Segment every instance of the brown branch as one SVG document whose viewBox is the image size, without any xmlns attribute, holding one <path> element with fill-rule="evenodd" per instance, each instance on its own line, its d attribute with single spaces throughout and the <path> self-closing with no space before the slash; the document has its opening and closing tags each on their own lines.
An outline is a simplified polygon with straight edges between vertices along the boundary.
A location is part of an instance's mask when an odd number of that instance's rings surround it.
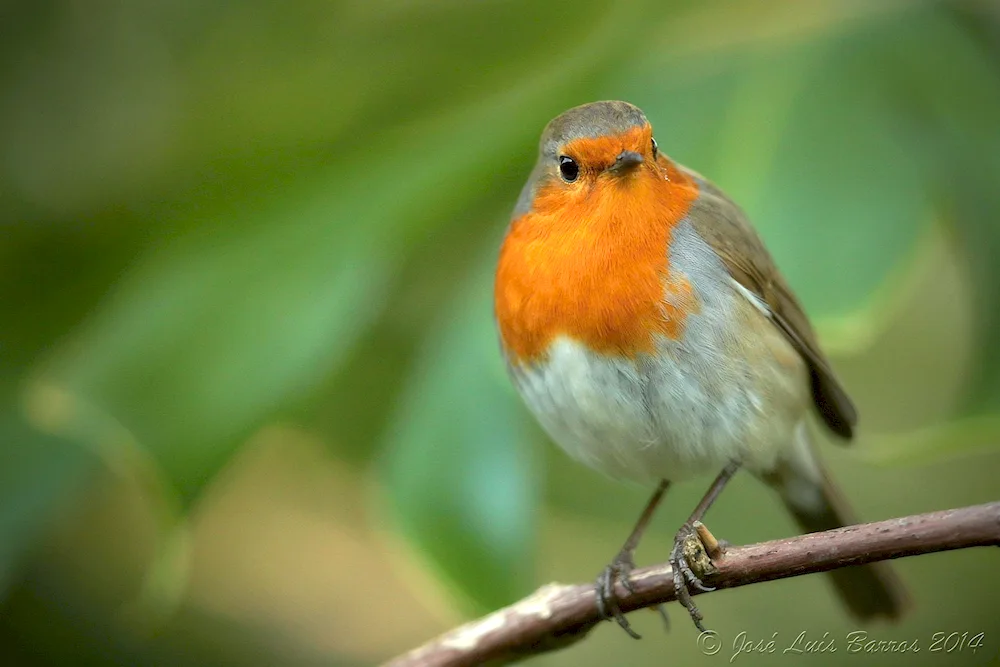
<svg viewBox="0 0 1000 667">
<path fill-rule="evenodd" d="M 907 556 L 979 546 L 1000 545 L 1000 501 L 982 505 L 899 518 L 730 549 L 715 564 L 718 572 L 707 577 L 706 583 L 719 589 L 831 570 L 842 567 Z M 580 641 L 599 621 L 592 583 L 572 585 L 549 584 L 517 603 L 459 627 L 387 663 L 385 667 L 450 667 L 505 664 Z M 622 610 L 627 612 L 676 599 L 669 564 L 634 570 L 632 577 L 636 593 L 628 594 L 619 583 L 617 590 Z"/>
</svg>

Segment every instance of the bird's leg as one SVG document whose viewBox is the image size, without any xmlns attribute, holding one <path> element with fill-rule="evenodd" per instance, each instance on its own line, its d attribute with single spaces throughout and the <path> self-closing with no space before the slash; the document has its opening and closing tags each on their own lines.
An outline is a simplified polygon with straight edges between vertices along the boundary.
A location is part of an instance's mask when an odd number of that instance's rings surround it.
<svg viewBox="0 0 1000 667">
<path fill-rule="evenodd" d="M 694 603 L 688 585 L 707 592 L 715 589 L 704 585 L 692 569 L 691 562 L 696 560 L 700 552 L 721 554 L 722 548 L 701 521 L 723 489 L 739 468 L 739 464 L 734 462 L 727 465 L 718 475 L 687 521 L 677 533 L 670 556 L 674 584 L 677 600 L 686 607 L 695 625 L 702 632 L 706 631 L 702 624 L 703 616 Z M 704 541 L 700 535 L 711 539 Z M 705 559 L 708 564 L 712 561 Z"/>
<path fill-rule="evenodd" d="M 618 604 L 617 596 L 614 589 L 616 580 L 621 582 L 624 588 L 630 593 L 634 593 L 634 588 L 629 577 L 634 565 L 634 552 L 646 528 L 669 485 L 668 481 L 662 480 L 650 498 L 628 538 L 617 555 L 598 577 L 595 588 L 597 606 L 600 616 L 605 619 L 614 618 L 621 627 L 633 638 L 640 639 L 640 635 L 633 630 Z M 661 605 L 660 612 L 666 618 Z"/>
</svg>

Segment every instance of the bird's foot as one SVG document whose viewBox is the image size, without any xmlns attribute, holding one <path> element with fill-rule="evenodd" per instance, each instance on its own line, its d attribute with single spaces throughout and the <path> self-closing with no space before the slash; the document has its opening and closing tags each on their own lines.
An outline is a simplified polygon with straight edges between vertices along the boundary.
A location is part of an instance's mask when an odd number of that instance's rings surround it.
<svg viewBox="0 0 1000 667">
<path fill-rule="evenodd" d="M 702 614 L 694 602 L 691 593 L 692 588 L 705 592 L 716 590 L 702 582 L 701 577 L 715 573 L 717 569 L 712 562 L 712 558 L 722 557 L 726 544 L 716 539 L 701 522 L 696 521 L 691 524 L 685 524 L 677 533 L 669 561 L 672 567 L 674 587 L 677 599 L 688 611 L 693 622 L 700 632 L 705 632 Z"/>
<path fill-rule="evenodd" d="M 620 608 L 618 596 L 615 590 L 615 581 L 620 581 L 622 585 L 629 594 L 635 594 L 635 588 L 629 576 L 635 567 L 632 552 L 623 550 L 612 561 L 597 578 L 595 589 L 598 612 L 602 619 L 609 620 L 614 619 L 623 630 L 634 639 L 642 639 L 640 635 L 632 628 L 626 617 Z M 662 617 L 667 620 L 666 613 L 662 605 L 657 606 Z"/>
<path fill-rule="evenodd" d="M 596 601 L 599 615 L 602 619 L 609 620 L 613 618 L 624 631 L 634 639 L 641 639 L 640 635 L 634 631 L 621 609 L 615 587 L 616 581 L 620 581 L 628 593 L 634 593 L 634 587 L 630 579 L 630 575 L 635 566 L 632 552 L 623 550 L 611 562 L 598 577 L 595 585 Z"/>
</svg>

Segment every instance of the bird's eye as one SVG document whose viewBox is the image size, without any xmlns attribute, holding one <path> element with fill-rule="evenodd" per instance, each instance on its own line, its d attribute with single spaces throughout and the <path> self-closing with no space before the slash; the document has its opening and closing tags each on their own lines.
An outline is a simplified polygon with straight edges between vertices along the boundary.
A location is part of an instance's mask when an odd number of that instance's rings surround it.
<svg viewBox="0 0 1000 667">
<path fill-rule="evenodd" d="M 652 155 L 654 159 L 657 157 L 658 151 L 658 147 L 657 143 L 654 138 L 652 138 L 651 143 Z"/>
<path fill-rule="evenodd" d="M 559 157 L 559 167 L 562 178 L 569 183 L 573 182 L 578 178 L 579 172 L 579 167 L 574 159 L 564 155 Z"/>
</svg>

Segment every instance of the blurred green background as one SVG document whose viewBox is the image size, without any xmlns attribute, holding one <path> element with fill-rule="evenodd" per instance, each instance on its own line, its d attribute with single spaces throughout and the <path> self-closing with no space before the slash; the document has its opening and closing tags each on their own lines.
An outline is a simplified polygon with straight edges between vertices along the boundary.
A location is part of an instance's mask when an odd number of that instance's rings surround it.
<svg viewBox="0 0 1000 667">
<path fill-rule="evenodd" d="M 11 665 L 370 665 L 407 649 L 472 616 L 522 597 L 546 581 L 590 581 L 617 550 L 646 499 L 647 490 L 610 481 L 571 462 L 541 435 L 505 378 L 491 318 L 491 279 L 496 250 L 545 121 L 570 106 L 597 99 L 627 99 L 647 111 L 662 150 L 715 180 L 748 210 L 809 312 L 861 412 L 861 435 L 852 449 L 823 444 L 823 453 L 862 517 L 873 520 L 998 499 L 1000 493 L 1000 5 L 993 0 L 946 2 L 843 0 L 552 2 L 483 0 L 434 2 L 21 0 L 0 3 L 0 655 Z M 725 648 L 705 657 L 677 606 L 673 631 L 664 635 L 654 613 L 633 614 L 645 641 L 634 642 L 608 623 L 576 647 L 534 661 L 540 665 L 728 664 L 734 637 L 842 636 L 857 627 L 837 605 L 820 575 L 712 594 L 698 601 Z M 867 628 L 874 638 L 919 640 L 923 652 L 899 656 L 812 655 L 813 664 L 988 664 L 1000 651 L 1000 570 L 995 552 L 985 548 L 898 561 L 918 606 L 900 625 Z M 714 531 L 738 544 L 782 537 L 795 530 L 767 489 L 740 475 L 709 516 Z M 640 565 L 665 561 L 673 533 L 706 487 L 707 478 L 674 489 L 637 555 Z M 978 653 L 930 653 L 932 632 L 986 632 Z M 778 656 L 743 656 L 742 664 L 779 664 Z"/>
</svg>

